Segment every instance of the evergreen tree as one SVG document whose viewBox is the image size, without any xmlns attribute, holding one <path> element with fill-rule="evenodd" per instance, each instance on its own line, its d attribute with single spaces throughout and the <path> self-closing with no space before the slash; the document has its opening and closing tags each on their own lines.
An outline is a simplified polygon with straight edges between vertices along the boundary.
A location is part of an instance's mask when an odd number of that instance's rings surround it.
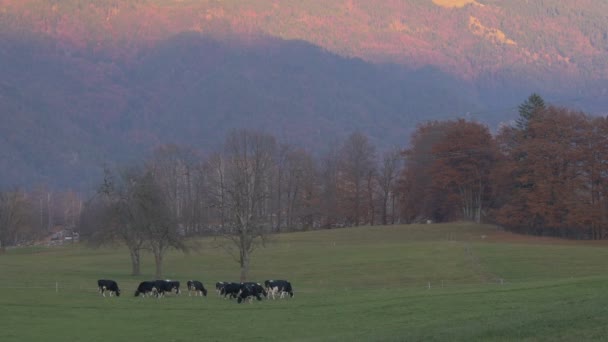
<svg viewBox="0 0 608 342">
<path fill-rule="evenodd" d="M 519 117 L 516 122 L 516 127 L 520 130 L 526 130 L 528 126 L 529 121 L 533 118 L 536 113 L 545 109 L 546 107 L 544 101 L 540 95 L 533 93 L 518 107 Z"/>
</svg>

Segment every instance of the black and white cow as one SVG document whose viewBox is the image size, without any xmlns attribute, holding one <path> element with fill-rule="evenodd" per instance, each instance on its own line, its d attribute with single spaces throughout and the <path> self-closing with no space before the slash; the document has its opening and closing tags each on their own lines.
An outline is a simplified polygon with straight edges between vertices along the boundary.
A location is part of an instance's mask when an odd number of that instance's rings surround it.
<svg viewBox="0 0 608 342">
<path fill-rule="evenodd" d="M 250 304 L 255 296 L 258 301 L 262 300 L 261 296 L 263 289 L 260 284 L 248 282 L 250 283 L 242 283 L 237 297 L 237 303 L 241 303 L 249 298 Z"/>
<path fill-rule="evenodd" d="M 171 293 L 173 291 L 175 291 L 176 295 L 182 294 L 181 293 L 180 286 L 180 282 L 178 281 L 166 280 L 169 285 L 171 289 Z"/>
<path fill-rule="evenodd" d="M 154 280 L 154 285 L 157 291 L 157 297 L 161 297 L 165 295 L 165 293 L 170 293 L 174 292 L 179 295 L 180 293 L 180 283 L 179 281 L 165 280 L 156 280 L 155 282 Z"/>
<path fill-rule="evenodd" d="M 225 282 L 221 281 L 220 282 L 216 282 L 215 286 L 218 296 L 220 296 L 223 288 L 229 282 Z"/>
<path fill-rule="evenodd" d="M 140 295 L 141 294 L 143 298 L 147 295 L 157 295 L 158 297 L 158 292 L 156 287 L 155 285 L 156 281 L 144 281 L 139 284 L 137 290 L 136 288 L 135 295 L 136 297 Z"/>
<path fill-rule="evenodd" d="M 120 296 L 120 290 L 118 286 L 116 281 L 112 280 L 101 279 L 97 281 L 98 285 L 98 288 L 100 293 L 105 297 L 105 291 L 109 292 L 110 296 L 113 296 L 113 294 L 116 294 L 116 296 Z"/>
<path fill-rule="evenodd" d="M 222 287 L 221 288 L 220 295 L 224 296 L 224 298 L 228 297 L 228 295 L 230 299 L 235 298 L 237 298 L 241 289 L 241 285 L 242 284 L 238 283 L 228 282 L 230 283 L 224 283 Z"/>
<path fill-rule="evenodd" d="M 188 280 L 187 282 L 188 292 L 190 297 L 192 292 L 194 292 L 196 296 L 200 294 L 200 296 L 207 296 L 207 291 L 204 286 L 202 282 L 194 280 Z"/>
<path fill-rule="evenodd" d="M 251 282 L 244 282 L 246 283 L 242 283 L 242 285 L 249 287 L 253 292 L 257 294 L 262 295 L 265 297 L 267 297 L 267 292 L 263 286 L 259 283 Z"/>
<path fill-rule="evenodd" d="M 276 295 L 279 295 L 279 298 L 284 298 L 284 296 L 288 294 L 292 298 L 294 295 L 293 290 L 290 282 L 285 280 L 265 280 L 265 287 L 268 294 L 270 297 L 271 295 L 274 300 Z"/>
</svg>

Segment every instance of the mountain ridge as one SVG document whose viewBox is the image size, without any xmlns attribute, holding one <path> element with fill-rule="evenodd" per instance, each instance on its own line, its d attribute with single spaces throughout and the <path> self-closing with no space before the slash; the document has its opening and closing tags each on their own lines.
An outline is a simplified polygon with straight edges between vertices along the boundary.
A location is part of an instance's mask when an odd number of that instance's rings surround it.
<svg viewBox="0 0 608 342">
<path fill-rule="evenodd" d="M 0 157 L 0 186 L 46 183 L 88 189 L 106 163 L 123 163 L 146 153 L 161 143 L 189 144 L 205 154 L 217 146 L 230 129 L 246 127 L 263 130 L 319 153 L 355 130 L 364 131 L 379 148 L 391 145 L 404 146 L 416 124 L 424 121 L 464 117 L 482 122 L 493 128 L 516 117 L 516 106 L 532 92 L 540 93 L 549 102 L 597 113 L 606 113 L 608 106 L 608 31 L 601 25 L 608 16 L 608 4 L 595 0 L 584 0 L 578 7 L 561 0 L 528 3 L 524 1 L 386 1 L 376 7 L 368 1 L 337 1 L 322 5 L 313 1 L 248 1 L 92 0 L 0 0 L 0 121 Z"/>
</svg>

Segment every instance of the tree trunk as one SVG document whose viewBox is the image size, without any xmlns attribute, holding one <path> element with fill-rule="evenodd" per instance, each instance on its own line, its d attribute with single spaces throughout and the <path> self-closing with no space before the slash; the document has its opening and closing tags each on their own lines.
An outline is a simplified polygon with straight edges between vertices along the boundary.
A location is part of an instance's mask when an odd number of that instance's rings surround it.
<svg viewBox="0 0 608 342">
<path fill-rule="evenodd" d="M 154 255 L 155 259 L 155 275 L 157 279 L 161 279 L 162 277 L 162 266 L 163 256 L 161 251 L 155 251 Z"/>
<path fill-rule="evenodd" d="M 382 212 L 381 221 L 382 225 L 387 225 L 388 221 L 387 218 L 388 210 L 387 205 L 388 207 L 388 194 L 384 194 L 384 196 L 382 200 Z"/>
<path fill-rule="evenodd" d="M 141 274 L 140 269 L 140 255 L 139 250 L 130 250 L 130 255 L 132 263 L 132 271 L 131 275 L 136 276 L 140 275 Z"/>
<path fill-rule="evenodd" d="M 240 263 L 241 267 L 240 280 L 242 282 L 246 282 L 249 270 L 249 264 L 250 262 L 248 253 L 246 251 L 242 251 L 241 254 L 241 258 Z"/>
</svg>

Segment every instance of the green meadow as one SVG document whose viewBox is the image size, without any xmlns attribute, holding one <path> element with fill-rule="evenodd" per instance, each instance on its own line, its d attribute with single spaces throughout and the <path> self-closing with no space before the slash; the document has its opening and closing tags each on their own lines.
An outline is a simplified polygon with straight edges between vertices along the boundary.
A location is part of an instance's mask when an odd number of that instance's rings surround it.
<svg viewBox="0 0 608 342">
<path fill-rule="evenodd" d="M 186 254 L 172 252 L 165 258 L 165 278 L 181 280 L 183 288 L 188 279 L 201 280 L 210 292 L 207 297 L 189 297 L 187 292 L 160 299 L 134 297 L 134 290 L 140 281 L 153 279 L 153 258 L 147 254 L 143 260 L 142 276 L 130 276 L 130 262 L 126 250 L 120 247 L 92 249 L 79 245 L 12 249 L 0 256 L 0 341 L 275 341 L 563 341 L 608 340 L 608 244 L 518 236 L 500 231 L 492 226 L 459 223 L 350 228 L 275 235 L 266 246 L 255 251 L 250 280 L 289 279 L 294 287 L 295 298 L 241 304 L 218 297 L 214 291 L 215 281 L 237 281 L 239 273 L 238 264 L 212 239 L 195 240 L 198 249 Z M 116 279 L 122 291 L 121 297 L 102 297 L 97 293 L 96 280 L 101 278 Z"/>
</svg>

